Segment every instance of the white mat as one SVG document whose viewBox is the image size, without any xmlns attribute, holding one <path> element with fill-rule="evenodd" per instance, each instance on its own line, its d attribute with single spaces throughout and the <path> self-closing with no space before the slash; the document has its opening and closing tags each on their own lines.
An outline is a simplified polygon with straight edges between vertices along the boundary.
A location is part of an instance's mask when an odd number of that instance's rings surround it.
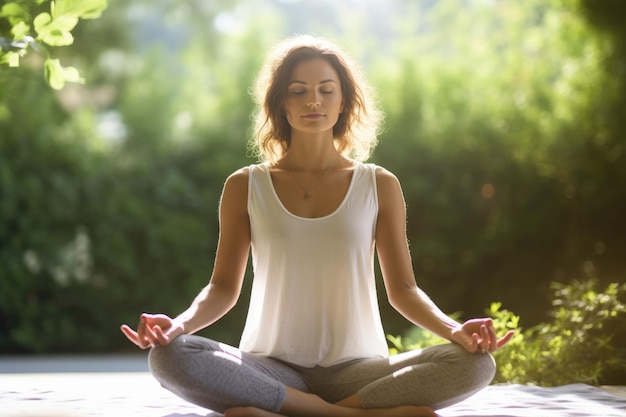
<svg viewBox="0 0 626 417">
<path fill-rule="evenodd" d="M 217 417 L 217 414 L 185 402 L 164 389 L 146 372 L 130 373 L 57 373 L 35 374 L 0 374 L 0 417 L 86 417 L 90 416 L 143 417 Z M 617 397 L 597 388 L 582 384 L 577 384 L 551 388 L 547 388 L 512 385 L 490 386 L 464 402 L 438 411 L 442 417 L 626 417 L 626 398 Z"/>
<path fill-rule="evenodd" d="M 572 384 L 563 386 L 547 388 L 518 385 L 504 385 L 490 386 L 465 401 L 437 412 L 443 417 L 626 417 L 626 398 L 618 397 L 597 388 L 583 384 Z"/>
</svg>

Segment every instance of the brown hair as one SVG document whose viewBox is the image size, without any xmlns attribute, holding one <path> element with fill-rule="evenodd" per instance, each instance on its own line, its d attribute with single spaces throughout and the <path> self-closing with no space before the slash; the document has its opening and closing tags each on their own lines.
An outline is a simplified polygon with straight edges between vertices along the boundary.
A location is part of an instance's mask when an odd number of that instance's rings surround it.
<svg viewBox="0 0 626 417">
<path fill-rule="evenodd" d="M 343 111 L 333 129 L 336 147 L 342 155 L 361 161 L 367 160 L 376 144 L 380 126 L 384 115 L 377 107 L 372 90 L 362 77 L 358 68 L 336 45 L 317 37 L 302 35 L 283 41 L 269 55 L 256 81 L 252 92 L 257 108 L 255 116 L 255 135 L 250 142 L 251 148 L 260 160 L 275 163 L 282 157 L 289 147 L 291 130 L 284 109 L 284 105 L 289 79 L 295 66 L 304 61 L 317 58 L 325 59 L 335 70 L 339 78 L 343 100 Z"/>
</svg>

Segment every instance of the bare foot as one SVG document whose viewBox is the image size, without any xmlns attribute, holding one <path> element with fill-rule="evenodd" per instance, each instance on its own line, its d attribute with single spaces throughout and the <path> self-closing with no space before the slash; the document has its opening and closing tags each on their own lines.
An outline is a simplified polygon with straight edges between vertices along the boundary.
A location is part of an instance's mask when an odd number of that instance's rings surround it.
<svg viewBox="0 0 626 417">
<path fill-rule="evenodd" d="M 424 406 L 403 406 L 399 407 L 386 409 L 364 409 L 341 407 L 337 407 L 337 413 L 332 416 L 337 417 L 343 416 L 348 417 L 437 417 L 437 415 L 431 408 Z M 252 407 L 237 407 L 226 410 L 223 417 L 287 417 L 283 415 Z"/>
<path fill-rule="evenodd" d="M 228 409 L 224 413 L 224 417 L 285 417 L 285 416 L 260 409 L 253 407 L 236 407 Z"/>
<path fill-rule="evenodd" d="M 401 406 L 396 408 L 386 409 L 362 410 L 363 411 L 372 413 L 366 415 L 373 417 L 438 417 L 434 410 L 429 407 L 425 406 Z"/>
</svg>

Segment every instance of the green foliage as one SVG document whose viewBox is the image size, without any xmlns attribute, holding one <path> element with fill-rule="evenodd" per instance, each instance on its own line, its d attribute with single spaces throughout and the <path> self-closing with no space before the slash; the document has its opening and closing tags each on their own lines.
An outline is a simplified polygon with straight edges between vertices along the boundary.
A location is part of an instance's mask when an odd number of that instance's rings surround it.
<svg viewBox="0 0 626 417">
<path fill-rule="evenodd" d="M 88 102 L 72 112 L 62 106 L 77 95 L 80 101 L 90 97 L 87 87 L 55 93 L 31 75 L 27 66 L 15 69 L 17 76 L 0 86 L 10 100 L 8 122 L 3 121 L 0 142 L 0 251 L 0 350 L 7 352 L 29 352 L 106 351 L 132 348 L 118 330 L 121 323 L 134 324 L 141 311 L 160 311 L 175 315 L 182 311 L 209 278 L 216 244 L 218 199 L 227 174 L 250 162 L 246 157 L 246 139 L 251 106 L 244 87 L 251 83 L 261 56 L 228 50 L 226 42 L 216 52 L 230 57 L 215 68 L 221 78 L 200 92 L 198 87 L 207 73 L 201 71 L 191 74 L 159 65 L 165 52 L 157 48 L 142 52 L 145 64 L 135 69 L 137 79 L 118 91 L 117 111 L 99 111 Z M 246 310 L 245 301 L 210 330 L 210 336 L 236 344 Z M 218 104 L 220 115 L 201 105 L 209 100 Z M 233 95 L 226 101 L 219 100 L 223 88 Z M 177 96 L 175 86 L 184 87 L 187 97 Z M 237 111 L 226 112 L 245 100 L 249 103 Z M 226 71 L 227 65 L 234 65 L 239 71 Z"/>
<path fill-rule="evenodd" d="M 576 281 L 569 285 L 555 282 L 551 284 L 554 299 L 552 303 L 551 320 L 523 330 L 519 325 L 520 317 L 502 307 L 501 303 L 492 303 L 487 313 L 493 319 L 497 334 L 503 334 L 510 330 L 518 330 L 505 347 L 494 354 L 498 367 L 494 383 L 514 383 L 553 386 L 573 383 L 604 384 L 609 383 L 614 375 L 626 372 L 626 349 L 615 342 L 616 335 L 624 332 L 626 321 L 626 307 L 623 301 L 626 296 L 626 284 L 611 283 L 602 291 L 598 291 L 598 281 L 592 280 Z M 425 347 L 446 341 L 420 329 L 414 329 L 404 337 L 388 335 L 391 354 Z"/>
<path fill-rule="evenodd" d="M 623 108 L 626 95 L 622 39 L 588 24 L 578 0 L 461 2 L 457 0 L 426 2 L 388 1 L 382 6 L 367 1 L 357 12 L 340 3 L 293 3 L 262 0 L 217 1 L 193 0 L 112 2 L 100 19 L 71 28 L 77 17 L 95 17 L 88 1 L 41 2 L 18 0 L 3 3 L 0 37 L 5 39 L 3 54 L 28 52 L 14 69 L 2 66 L 0 73 L 0 352 L 100 351 L 132 348 L 118 331 L 120 322 L 133 323 L 141 310 L 178 314 L 209 278 L 217 238 L 216 209 L 223 181 L 234 170 L 253 161 L 245 156 L 252 106 L 248 91 L 267 46 L 289 33 L 312 31 L 337 40 L 363 64 L 387 114 L 387 126 L 374 160 L 399 175 L 410 212 L 407 229 L 418 283 L 446 311 L 461 310 L 476 317 L 491 300 L 501 300 L 529 327 L 545 322 L 550 305 L 548 281 L 599 276 L 604 287 L 611 281 L 624 281 L 626 192 L 626 174 Z M 236 343 L 246 312 L 246 289 L 238 306 L 206 333 L 225 342 Z M 386 330 L 401 335 L 408 324 L 383 301 L 381 307 Z M 65 65 L 76 66 L 90 85 L 67 84 L 63 90 L 51 90 L 40 75 L 48 67 L 49 81 L 56 86 L 79 75 L 59 69 Z M 609 13 L 615 32 L 623 33 L 616 13 L 594 12 L 594 23 Z M 53 46 L 40 39 L 33 20 L 42 13 L 36 24 L 52 43 L 73 42 L 72 47 Z M 33 51 L 25 36 L 54 53 L 46 67 L 47 50 Z M 623 332 L 614 332 L 613 347 L 626 344 Z M 600 2 L 583 1 L 587 10 Z"/>
<path fill-rule="evenodd" d="M 626 294 L 626 284 L 611 283 L 604 290 L 598 289 L 598 281 L 593 280 L 579 281 L 572 284 L 551 283 L 554 296 L 551 321 L 534 326 L 523 332 L 523 336 L 516 339 L 496 357 L 499 367 L 496 382 L 529 383 L 547 385 L 558 385 L 576 382 L 595 384 L 610 383 L 610 377 L 626 372 L 626 349 L 616 340 L 619 336 L 623 337 L 626 321 L 626 308 L 624 301 Z M 513 318 L 510 312 L 498 310 L 497 306 L 493 306 L 491 311 L 495 319 L 505 323 Z"/>
<path fill-rule="evenodd" d="M 590 27 L 575 2 L 562 1 L 494 2 L 472 2 L 458 14 L 458 1 L 441 1 L 431 10 L 409 9 L 396 27 L 401 36 L 373 62 L 370 71 L 379 89 L 389 123 L 373 160 L 396 173 L 404 187 L 408 209 L 408 232 L 415 270 L 422 287 L 447 310 L 463 309 L 477 314 L 485 304 L 497 298 L 521 312 L 526 321 L 540 322 L 549 304 L 545 294 L 545 282 L 570 277 L 585 278 L 590 272 L 603 277 L 623 277 L 624 225 L 618 212 L 626 210 L 626 194 L 610 191 L 626 187 L 623 126 L 615 121 L 623 119 L 624 76 L 606 72 L 605 63 L 614 53 L 610 40 Z M 519 294 L 526 293 L 534 302 L 529 306 Z"/>
<path fill-rule="evenodd" d="M 7 65 L 11 67 L 19 67 L 21 58 L 25 56 L 29 48 L 44 56 L 44 72 L 45 78 L 51 87 L 58 90 L 63 88 L 66 82 L 84 83 L 76 68 L 71 66 L 63 67 L 59 59 L 53 58 L 45 46 L 56 47 L 72 45 L 75 41 L 72 33 L 80 19 L 97 19 L 107 7 L 107 0 L 19 0 L 5 3 L 0 10 L 0 23 L 9 23 L 0 25 L 0 65 Z M 41 11 L 43 5 L 49 4 L 49 11 Z"/>
</svg>

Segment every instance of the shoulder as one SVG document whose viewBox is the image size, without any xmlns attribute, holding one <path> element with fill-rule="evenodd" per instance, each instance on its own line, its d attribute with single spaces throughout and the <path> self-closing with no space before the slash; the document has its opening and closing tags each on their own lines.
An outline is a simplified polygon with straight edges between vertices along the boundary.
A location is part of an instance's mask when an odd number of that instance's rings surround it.
<svg viewBox="0 0 626 417">
<path fill-rule="evenodd" d="M 391 193 L 400 191 L 401 189 L 400 183 L 398 179 L 395 174 L 385 168 L 380 166 L 374 165 L 373 167 L 375 174 L 376 181 L 379 194 L 384 193 Z"/>
<path fill-rule="evenodd" d="M 226 185 L 232 184 L 233 185 L 241 185 L 242 183 L 247 185 L 251 169 L 250 165 L 239 169 L 234 172 L 227 177 L 226 181 Z"/>
<path fill-rule="evenodd" d="M 372 164 L 373 169 L 374 169 L 377 181 L 388 182 L 398 182 L 398 180 L 396 176 L 392 172 L 385 168 L 384 167 Z"/>
<path fill-rule="evenodd" d="M 233 205 L 245 205 L 247 198 L 249 177 L 251 168 L 249 167 L 244 167 L 237 170 L 228 176 L 225 182 L 222 193 L 222 205 L 232 206 Z"/>
<path fill-rule="evenodd" d="M 401 185 L 395 174 L 384 168 L 379 166 L 375 166 L 375 174 L 379 208 L 379 214 L 390 213 L 396 213 L 397 210 L 403 209 L 405 204 Z"/>
<path fill-rule="evenodd" d="M 358 165 L 360 170 L 368 175 L 372 175 L 375 179 L 378 186 L 387 186 L 396 184 L 400 184 L 397 178 L 392 172 L 381 166 L 371 163 L 355 162 L 355 169 Z"/>
<path fill-rule="evenodd" d="M 246 189 L 249 181 L 250 181 L 250 177 L 258 179 L 261 176 L 266 175 L 270 168 L 269 163 L 259 163 L 246 166 L 239 169 L 234 172 L 227 178 L 226 182 L 226 186 L 245 186 Z"/>
</svg>

